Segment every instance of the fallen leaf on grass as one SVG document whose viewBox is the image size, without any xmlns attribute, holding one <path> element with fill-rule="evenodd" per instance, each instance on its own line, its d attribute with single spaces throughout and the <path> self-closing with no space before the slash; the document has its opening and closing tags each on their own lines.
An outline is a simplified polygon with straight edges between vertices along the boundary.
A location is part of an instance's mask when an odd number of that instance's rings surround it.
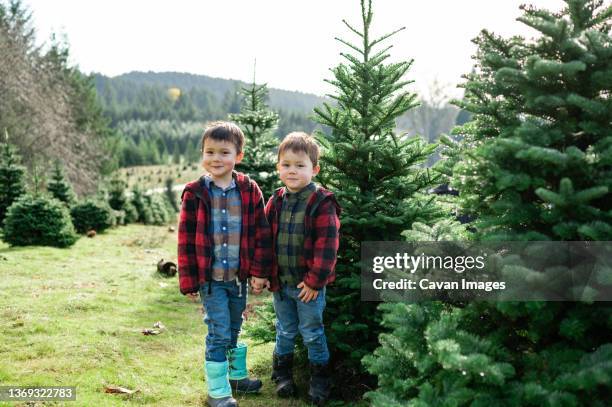
<svg viewBox="0 0 612 407">
<path fill-rule="evenodd" d="M 161 321 L 157 321 L 154 325 L 153 323 L 153 328 L 157 328 L 156 329 L 152 329 L 148 328 L 143 329 L 142 332 L 145 335 L 158 335 L 163 332 L 166 328 L 165 327 Z"/>
<path fill-rule="evenodd" d="M 140 391 L 141 390 L 131 390 L 126 388 L 115 386 L 104 386 L 104 389 L 106 393 L 117 394 L 133 394 Z"/>
</svg>

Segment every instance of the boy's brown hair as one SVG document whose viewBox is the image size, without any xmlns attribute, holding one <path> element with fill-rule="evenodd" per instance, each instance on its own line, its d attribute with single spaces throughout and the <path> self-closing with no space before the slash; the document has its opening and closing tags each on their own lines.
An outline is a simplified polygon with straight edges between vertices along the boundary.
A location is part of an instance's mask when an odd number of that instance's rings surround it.
<svg viewBox="0 0 612 407">
<path fill-rule="evenodd" d="M 277 162 L 280 162 L 281 154 L 288 150 L 295 152 L 293 153 L 303 152 L 307 155 L 312 163 L 313 167 L 317 167 L 320 153 L 319 148 L 314 138 L 309 134 L 302 132 L 292 132 L 285 137 L 281 143 L 278 149 Z"/>
<path fill-rule="evenodd" d="M 241 154 L 245 138 L 243 133 L 239 126 L 234 123 L 225 121 L 216 121 L 214 122 L 208 123 L 201 140 L 201 150 L 203 153 L 206 139 L 211 139 L 219 141 L 227 141 L 233 143 L 236 148 L 237 154 Z"/>
</svg>

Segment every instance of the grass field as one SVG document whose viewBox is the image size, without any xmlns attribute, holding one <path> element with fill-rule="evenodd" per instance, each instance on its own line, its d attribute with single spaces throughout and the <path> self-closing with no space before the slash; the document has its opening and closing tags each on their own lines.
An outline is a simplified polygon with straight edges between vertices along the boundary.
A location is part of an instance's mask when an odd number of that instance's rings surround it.
<svg viewBox="0 0 612 407">
<path fill-rule="evenodd" d="M 42 247 L 11 248 L 0 242 L 0 385 L 41 386 L 77 386 L 76 402 L 18 403 L 0 402 L 3 407 L 19 405 L 120 406 L 146 405 L 157 406 L 202 406 L 206 397 L 202 365 L 205 330 L 201 304 L 190 300 L 179 293 L 177 278 L 166 279 L 156 273 L 156 263 L 160 258 L 175 259 L 177 233 L 170 233 L 166 227 L 132 225 L 113 229 L 92 239 L 82 238 L 70 249 L 61 249 Z M 241 406 L 305 406 L 309 404 L 299 400 L 283 400 L 275 398 L 269 377 L 273 343 L 249 347 L 249 365 L 253 373 L 264 381 L 264 390 L 261 395 L 237 396 Z M 160 335 L 144 336 L 141 331 L 160 320 L 166 328 Z M 131 395 L 107 394 L 104 386 L 119 386 L 139 391 Z"/>
</svg>

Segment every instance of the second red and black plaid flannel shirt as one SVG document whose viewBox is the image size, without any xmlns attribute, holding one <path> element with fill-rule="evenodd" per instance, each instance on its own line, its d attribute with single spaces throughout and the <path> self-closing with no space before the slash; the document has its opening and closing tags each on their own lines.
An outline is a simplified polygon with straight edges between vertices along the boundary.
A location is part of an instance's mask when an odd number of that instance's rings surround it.
<svg viewBox="0 0 612 407">
<path fill-rule="evenodd" d="M 307 270 L 301 278 L 308 287 L 315 289 L 320 289 L 335 280 L 335 267 L 339 242 L 340 215 L 341 209 L 336 200 L 333 193 L 319 186 L 316 191 L 312 194 L 305 209 L 304 226 L 304 246 L 299 261 Z M 277 189 L 266 205 L 265 213 L 272 230 L 272 248 L 275 250 L 279 226 L 279 218 L 286 189 L 282 188 Z M 271 291 L 277 291 L 280 287 L 280 282 L 278 278 L 278 266 L 275 253 L 273 257 L 272 270 L 270 277 Z"/>
</svg>

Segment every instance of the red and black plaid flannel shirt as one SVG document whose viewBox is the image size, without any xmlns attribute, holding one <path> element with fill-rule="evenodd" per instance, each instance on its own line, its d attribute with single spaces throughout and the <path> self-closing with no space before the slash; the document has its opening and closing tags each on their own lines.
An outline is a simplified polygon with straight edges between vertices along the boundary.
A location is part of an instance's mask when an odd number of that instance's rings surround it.
<svg viewBox="0 0 612 407">
<path fill-rule="evenodd" d="M 200 179 L 187 184 L 182 192 L 182 200 L 178 230 L 178 267 L 180 291 L 184 294 L 197 292 L 204 283 L 212 280 L 213 240 L 210 231 L 211 201 L 208 191 Z M 242 203 L 242 222 L 240 242 L 240 267 L 238 273 L 239 280 L 243 280 L 250 276 L 265 278 L 269 277 L 272 259 L 271 240 L 271 231 L 265 216 L 263 195 L 257 184 L 244 174 L 234 171 L 233 176 L 240 192 Z"/>
<path fill-rule="evenodd" d="M 335 280 L 335 267 L 339 242 L 340 215 L 341 209 L 332 193 L 324 188 L 319 187 L 311 196 L 307 204 L 304 220 L 304 248 L 299 262 L 307 268 L 301 280 L 309 287 L 318 290 Z M 272 230 L 272 250 L 275 251 L 279 225 L 279 218 L 286 188 L 282 187 L 276 190 L 267 203 L 265 210 L 266 216 Z M 270 277 L 271 291 L 277 291 L 280 287 L 278 276 L 278 266 L 275 252 L 272 261 L 272 271 Z"/>
</svg>

